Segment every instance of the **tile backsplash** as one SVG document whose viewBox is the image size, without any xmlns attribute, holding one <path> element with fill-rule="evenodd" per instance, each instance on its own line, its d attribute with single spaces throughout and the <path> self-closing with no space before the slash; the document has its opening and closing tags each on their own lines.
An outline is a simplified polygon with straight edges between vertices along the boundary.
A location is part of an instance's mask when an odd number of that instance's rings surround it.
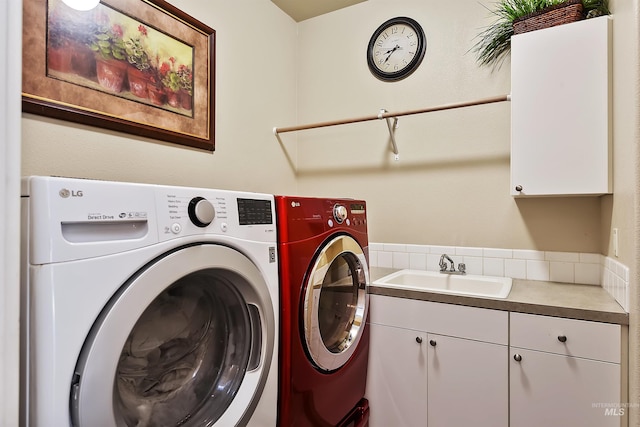
<svg viewBox="0 0 640 427">
<path fill-rule="evenodd" d="M 602 279 L 601 284 L 603 288 L 617 300 L 627 313 L 629 312 L 629 268 L 617 261 L 611 258 L 602 256 Z"/>
<path fill-rule="evenodd" d="M 456 264 L 465 263 L 467 274 L 485 275 L 521 279 L 595 285 L 600 285 L 612 295 L 628 313 L 629 287 L 629 269 L 618 261 L 600 254 L 508 249 L 402 244 L 369 243 L 370 266 L 377 267 L 438 271 L 440 256 L 444 253 L 448 254 Z"/>
</svg>

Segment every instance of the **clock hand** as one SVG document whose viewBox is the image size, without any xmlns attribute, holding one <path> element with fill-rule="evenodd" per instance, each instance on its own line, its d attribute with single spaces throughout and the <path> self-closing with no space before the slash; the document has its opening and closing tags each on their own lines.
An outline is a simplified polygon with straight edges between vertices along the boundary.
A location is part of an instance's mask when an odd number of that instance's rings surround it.
<svg viewBox="0 0 640 427">
<path fill-rule="evenodd" d="M 385 53 L 385 54 L 389 54 L 394 52 L 397 48 L 398 49 L 399 46 L 397 45 L 392 49 L 391 49 L 386 52 Z"/>
<path fill-rule="evenodd" d="M 385 52 L 389 54 L 386 58 L 384 62 L 386 63 L 389 60 L 390 56 L 397 50 L 402 48 L 398 45 L 397 44 L 394 48 L 389 51 Z"/>
</svg>

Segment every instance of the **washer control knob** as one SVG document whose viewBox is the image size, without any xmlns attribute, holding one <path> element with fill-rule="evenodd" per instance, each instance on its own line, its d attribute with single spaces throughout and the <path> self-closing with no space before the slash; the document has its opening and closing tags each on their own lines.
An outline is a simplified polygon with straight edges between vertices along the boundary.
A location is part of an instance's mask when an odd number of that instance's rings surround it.
<svg viewBox="0 0 640 427">
<path fill-rule="evenodd" d="M 336 204 L 333 209 L 333 214 L 335 219 L 338 224 L 342 224 L 345 219 L 347 219 L 348 213 L 348 212 L 345 206 L 338 204 Z"/>
<path fill-rule="evenodd" d="M 207 226 L 212 222 L 215 217 L 215 210 L 212 204 L 207 200 L 202 197 L 195 197 L 189 202 L 188 209 L 188 213 L 189 217 L 194 225 L 198 226 L 203 228 Z"/>
</svg>

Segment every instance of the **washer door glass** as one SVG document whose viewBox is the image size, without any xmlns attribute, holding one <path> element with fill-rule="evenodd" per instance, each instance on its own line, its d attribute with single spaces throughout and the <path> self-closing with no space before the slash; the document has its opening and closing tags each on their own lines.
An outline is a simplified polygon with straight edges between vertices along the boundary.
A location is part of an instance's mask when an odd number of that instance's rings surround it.
<svg viewBox="0 0 640 427">
<path fill-rule="evenodd" d="M 182 424 L 195 414 L 203 405 L 207 405 L 207 418 L 212 421 L 217 420 L 229 405 L 239 388 L 247 368 L 251 347 L 251 326 L 247 306 L 242 297 L 230 283 L 215 276 L 215 271 L 204 270 L 184 277 L 160 294 L 144 312 L 129 335 L 121 353 L 116 373 L 116 383 L 114 391 L 116 408 L 126 425 L 173 426 Z"/>
<path fill-rule="evenodd" d="M 363 250 L 351 236 L 342 235 L 333 239 L 325 245 L 319 254 L 309 276 L 304 293 L 304 333 L 308 354 L 317 367 L 325 372 L 338 369 L 349 360 L 356 348 L 364 329 L 368 303 L 367 287 L 368 283 L 368 268 Z"/>
<path fill-rule="evenodd" d="M 257 267 L 246 257 L 233 249 L 214 245 L 199 245 L 180 249 L 169 254 L 144 269 L 122 287 L 105 308 L 93 328 L 81 352 L 71 390 L 72 421 L 74 426 L 230 426 L 243 425 L 250 418 L 264 388 L 274 350 L 275 330 L 274 306 L 266 283 Z"/>
</svg>

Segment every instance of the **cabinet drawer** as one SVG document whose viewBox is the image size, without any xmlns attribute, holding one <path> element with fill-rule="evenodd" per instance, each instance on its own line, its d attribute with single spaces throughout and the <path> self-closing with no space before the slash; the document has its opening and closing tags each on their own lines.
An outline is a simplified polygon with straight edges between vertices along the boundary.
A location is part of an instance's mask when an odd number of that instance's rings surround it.
<svg viewBox="0 0 640 427">
<path fill-rule="evenodd" d="M 375 295 L 370 295 L 370 302 L 369 323 L 378 324 L 450 336 L 506 345 L 508 341 L 508 312 L 504 311 L 409 299 Z"/>
<path fill-rule="evenodd" d="M 621 363 L 621 327 L 618 325 L 587 321 L 551 317 L 518 313 L 510 313 L 510 346 L 548 352 L 565 355 L 617 363 Z"/>
</svg>

